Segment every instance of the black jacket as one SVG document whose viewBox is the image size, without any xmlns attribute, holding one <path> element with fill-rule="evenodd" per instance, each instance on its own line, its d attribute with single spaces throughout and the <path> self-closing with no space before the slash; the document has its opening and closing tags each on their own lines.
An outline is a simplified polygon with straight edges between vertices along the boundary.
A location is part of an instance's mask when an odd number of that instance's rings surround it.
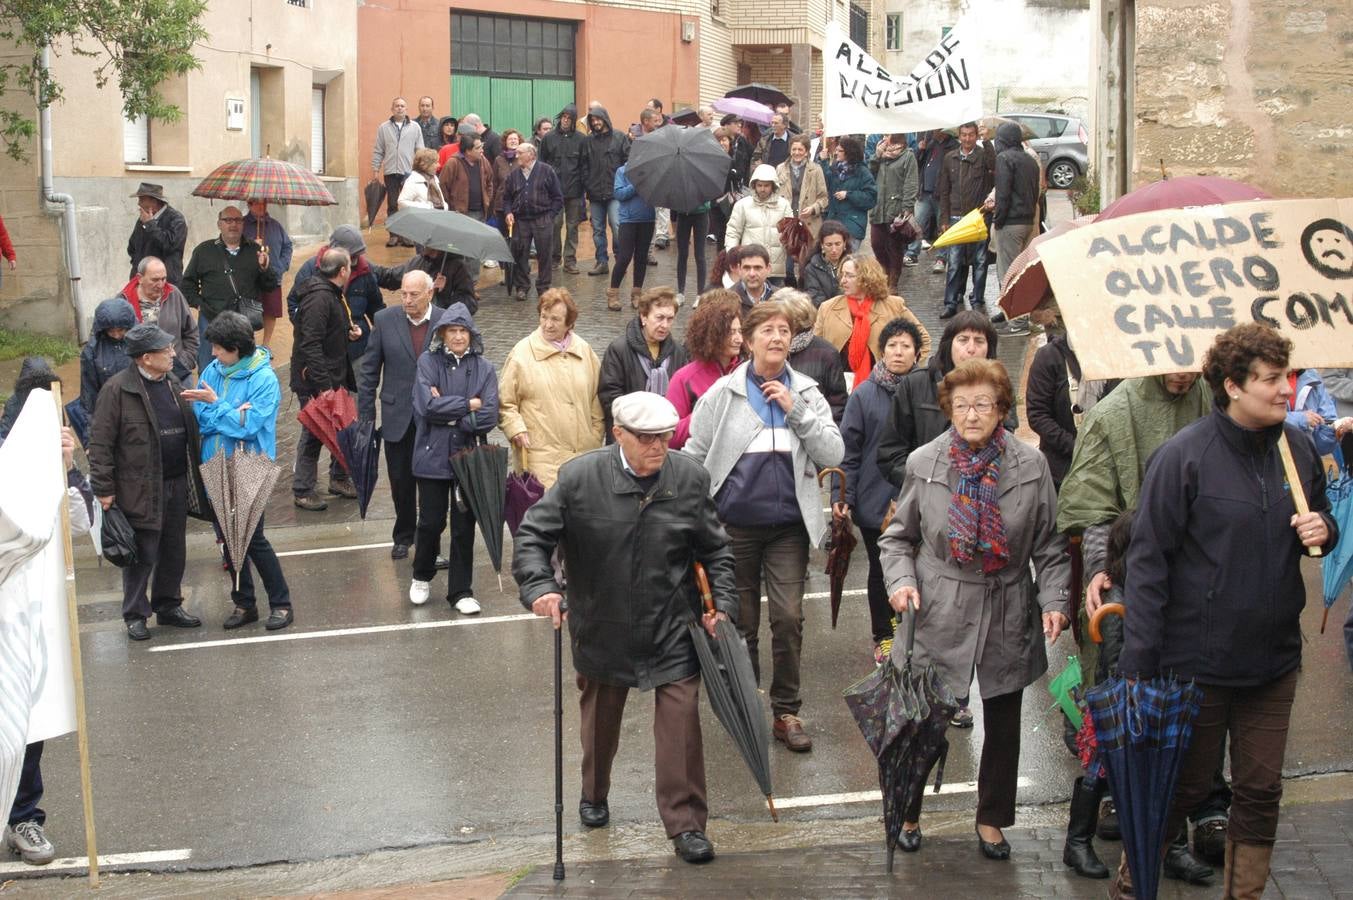
<svg viewBox="0 0 1353 900">
<path fill-rule="evenodd" d="M 833 420 L 839 427 L 848 399 L 848 394 L 844 377 L 844 368 L 839 350 L 823 337 L 814 335 L 804 349 L 790 353 L 789 362 L 793 370 L 814 380 L 818 385 L 831 410 Z"/>
<path fill-rule="evenodd" d="M 1082 370 L 1064 335 L 1053 338 L 1037 352 L 1030 366 L 1026 391 L 1026 410 L 1030 427 L 1040 438 L 1040 448 L 1048 462 L 1053 481 L 1059 486 L 1069 468 L 1077 433 L 1069 388 L 1068 367 L 1079 382 Z"/>
<path fill-rule="evenodd" d="M 588 135 L 581 160 L 583 186 L 589 200 L 593 202 L 608 202 L 613 198 L 615 172 L 627 161 L 630 144 L 629 136 L 615 130 L 605 109 L 598 107 L 588 115 Z M 601 135 L 590 131 L 590 119 L 594 115 L 606 123 L 607 131 Z"/>
<path fill-rule="evenodd" d="M 356 389 L 348 354 L 348 333 L 351 323 L 340 289 L 331 280 L 315 274 L 298 289 L 299 307 L 294 323 L 295 332 L 291 361 L 290 387 L 298 396 L 315 396 L 326 390 L 341 387 Z"/>
<path fill-rule="evenodd" d="M 554 129 L 541 141 L 540 160 L 551 166 L 556 171 L 564 199 L 581 199 L 584 194 L 583 166 L 585 145 L 588 139 L 577 126 L 577 108 L 571 104 L 564 108 L 554 120 Z M 573 124 L 566 129 L 560 122 L 565 114 L 571 115 Z"/>
<path fill-rule="evenodd" d="M 624 334 L 616 338 L 608 347 L 602 359 L 598 387 L 598 398 L 604 415 L 606 443 L 612 443 L 611 430 L 612 426 L 611 405 L 619 396 L 646 389 L 647 377 L 639 358 L 641 354 L 651 360 L 643 333 L 640 319 L 637 315 L 630 320 Z M 659 346 L 659 357 L 654 366 L 660 366 L 666 361 L 668 379 L 689 361 L 685 348 L 671 334 Z"/>
<path fill-rule="evenodd" d="M 1147 464 L 1127 558 L 1127 615 L 1119 671 L 1130 677 L 1170 673 L 1208 685 L 1243 687 L 1267 684 L 1300 665 L 1303 638 L 1299 619 L 1307 598 L 1300 565 L 1304 551 L 1290 521 L 1295 512 L 1276 445 L 1282 424 L 1256 432 L 1243 430 L 1218 408 L 1212 414 L 1188 426 L 1160 447 Z M 1285 426 L 1296 466 L 1312 511 L 1322 514 L 1331 535 L 1323 548 L 1327 554 L 1339 539 L 1337 524 L 1330 515 L 1322 466 L 1311 439 L 1298 428 Z"/>
<path fill-rule="evenodd" d="M 693 576 L 693 564 L 698 561 L 706 567 L 717 609 L 736 619 L 738 603 L 733 573 L 733 555 L 710 494 L 710 475 L 697 461 L 678 452 L 668 454 L 656 482 L 647 494 L 623 468 L 620 447 L 612 445 L 577 456 L 559 468 L 557 481 L 527 513 L 515 538 L 512 570 L 524 607 L 549 592 L 560 592 L 550 555 L 560 547 L 568 577 L 568 623 L 574 668 L 582 676 L 609 684 L 646 690 L 687 678 L 699 672 L 698 660 L 688 627 L 699 606 Z"/>
<path fill-rule="evenodd" d="M 464 262 L 464 258 L 456 254 L 447 253 L 434 259 L 418 253 L 400 266 L 388 268 L 375 267 L 378 287 L 397 292 L 400 288 L 404 274 L 411 271 L 425 271 L 435 280 L 438 275 L 445 275 L 446 281 L 441 290 L 434 292 L 434 304 L 444 310 L 456 303 L 462 303 L 467 306 L 472 316 L 477 313 L 479 306 L 474 280 Z"/>
<path fill-rule="evenodd" d="M 136 276 L 138 263 L 147 256 L 153 256 L 162 260 L 166 267 L 169 283 L 180 286 L 184 267 L 183 256 L 186 245 L 187 227 L 185 217 L 171 206 L 166 205 L 158 217 L 149 223 L 136 222 L 128 242 L 127 251 L 131 261 L 129 278 Z"/>
<path fill-rule="evenodd" d="M 993 224 L 998 227 L 1008 224 L 1032 224 L 1038 216 L 1040 177 L 1039 163 L 1022 147 L 1019 126 L 1013 123 L 1005 123 L 998 130 L 996 145 L 998 153 L 996 158 L 994 180 L 996 206 L 993 216 Z"/>
<path fill-rule="evenodd" d="M 935 193 L 939 203 L 941 227 L 948 227 L 950 217 L 964 215 L 982 205 L 994 186 L 995 152 L 990 144 L 981 141 L 966 159 L 962 157 L 960 148 L 956 147 L 946 154 L 942 163 Z"/>
<path fill-rule="evenodd" d="M 803 269 L 800 278 L 800 286 L 812 299 L 815 305 L 820 306 L 828 300 L 840 294 L 839 283 L 835 272 L 821 253 L 821 251 L 813 254 Z"/>
<path fill-rule="evenodd" d="M 222 312 L 228 310 L 240 311 L 236 305 L 240 298 L 257 299 L 264 293 L 279 287 L 281 282 L 280 276 L 272 266 L 260 267 L 258 256 L 261 246 L 248 238 L 242 238 L 238 252 L 231 254 L 220 237 L 200 243 L 194 250 L 184 273 L 180 287 L 188 304 L 209 322 Z"/>
</svg>

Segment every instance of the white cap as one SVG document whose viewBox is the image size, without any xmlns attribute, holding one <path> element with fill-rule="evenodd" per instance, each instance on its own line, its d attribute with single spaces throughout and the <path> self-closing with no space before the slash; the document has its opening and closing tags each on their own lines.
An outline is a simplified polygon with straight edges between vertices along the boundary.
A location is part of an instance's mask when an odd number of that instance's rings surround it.
<svg viewBox="0 0 1353 900">
<path fill-rule="evenodd" d="M 638 434 L 660 434 L 674 430 L 679 420 L 679 416 L 674 406 L 661 395 L 646 391 L 638 391 L 618 397 L 612 404 L 612 417 L 616 425 Z"/>
</svg>

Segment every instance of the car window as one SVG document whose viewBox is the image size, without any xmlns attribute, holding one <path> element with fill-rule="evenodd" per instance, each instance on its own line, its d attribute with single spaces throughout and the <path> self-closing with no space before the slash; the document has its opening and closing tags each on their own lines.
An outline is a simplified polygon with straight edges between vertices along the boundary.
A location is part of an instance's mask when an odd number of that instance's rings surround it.
<svg viewBox="0 0 1353 900">
<path fill-rule="evenodd" d="M 1060 137 L 1067 127 L 1069 119 L 1037 116 L 1011 116 L 1009 117 L 1032 130 L 1034 139 L 1041 139 Z"/>
</svg>

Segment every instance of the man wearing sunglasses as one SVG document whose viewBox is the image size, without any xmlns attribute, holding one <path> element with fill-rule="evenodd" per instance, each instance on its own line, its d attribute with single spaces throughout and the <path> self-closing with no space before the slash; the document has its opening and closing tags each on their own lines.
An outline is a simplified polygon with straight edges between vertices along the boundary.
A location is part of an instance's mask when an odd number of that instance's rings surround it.
<svg viewBox="0 0 1353 900">
<path fill-rule="evenodd" d="M 699 713 L 699 664 L 688 626 L 697 613 L 692 565 L 702 563 L 707 570 L 717 611 L 701 621 L 713 636 L 717 620 L 734 617 L 737 607 L 732 554 L 709 493 L 709 474 L 697 461 L 667 450 L 678 419 L 675 408 L 661 395 L 637 391 L 617 398 L 612 405 L 614 444 L 582 454 L 560 467 L 557 481 L 528 512 L 516 536 L 513 569 L 523 604 L 538 615 L 552 617 L 556 629 L 567 616 L 579 691 L 583 755 L 580 821 L 592 829 L 609 823 L 608 791 L 628 690 L 655 691 L 655 777 L 658 811 L 677 854 L 687 862 L 705 862 L 715 855 L 706 833 L 707 805 Z M 564 611 L 564 589 L 550 561 L 559 551 L 567 578 L 568 605 Z"/>
</svg>

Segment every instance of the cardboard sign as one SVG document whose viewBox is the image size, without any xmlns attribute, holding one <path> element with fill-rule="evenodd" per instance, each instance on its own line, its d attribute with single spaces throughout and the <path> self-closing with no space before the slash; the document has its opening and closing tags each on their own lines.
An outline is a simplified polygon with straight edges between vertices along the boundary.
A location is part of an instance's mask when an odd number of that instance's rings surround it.
<svg viewBox="0 0 1353 900">
<path fill-rule="evenodd" d="M 1272 200 L 1154 212 L 1097 222 L 1041 244 L 1038 250 L 1086 378 L 1117 378 L 1200 370 L 1204 355 L 1218 334 L 1238 324 L 1257 320 L 1278 329 L 1295 344 L 1291 362 L 1296 367 L 1353 367 L 1353 199 Z"/>
<path fill-rule="evenodd" d="M 964 20 L 943 37 L 910 73 L 894 76 L 849 38 L 842 26 L 834 21 L 827 23 L 823 51 L 823 111 L 824 135 L 831 136 L 859 133 L 898 133 L 953 127 L 982 117 L 981 78 L 981 53 L 970 25 Z"/>
</svg>

